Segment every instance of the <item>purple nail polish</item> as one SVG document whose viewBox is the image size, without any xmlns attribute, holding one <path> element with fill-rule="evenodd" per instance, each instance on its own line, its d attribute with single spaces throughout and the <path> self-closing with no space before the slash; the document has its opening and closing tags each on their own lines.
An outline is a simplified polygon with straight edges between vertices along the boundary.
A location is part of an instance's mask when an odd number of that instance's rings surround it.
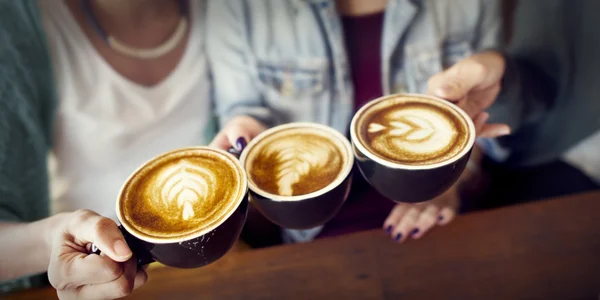
<svg viewBox="0 0 600 300">
<path fill-rule="evenodd" d="M 411 231 L 410 236 L 413 237 L 417 234 L 418 234 L 420 230 L 417 228 L 415 228 Z"/>
<path fill-rule="evenodd" d="M 391 233 L 392 227 L 391 225 L 387 227 L 385 231 L 387 234 Z"/>
<path fill-rule="evenodd" d="M 395 242 L 399 242 L 401 240 L 402 236 L 401 232 L 400 234 L 399 232 L 394 239 Z"/>
<path fill-rule="evenodd" d="M 247 142 L 245 138 L 243 137 L 239 137 L 236 141 L 236 150 L 240 151 L 240 152 L 244 150 L 244 149 L 247 145 Z"/>
<path fill-rule="evenodd" d="M 438 221 L 440 221 L 440 222 L 444 220 L 444 217 L 441 215 L 438 216 Z"/>
</svg>

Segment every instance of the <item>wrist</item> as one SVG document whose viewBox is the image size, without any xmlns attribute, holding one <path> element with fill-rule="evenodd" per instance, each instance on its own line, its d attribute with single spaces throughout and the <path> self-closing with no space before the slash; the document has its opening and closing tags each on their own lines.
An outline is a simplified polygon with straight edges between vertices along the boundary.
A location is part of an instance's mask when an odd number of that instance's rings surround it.
<svg viewBox="0 0 600 300">
<path fill-rule="evenodd" d="M 63 227 L 65 222 L 69 215 L 69 213 L 60 213 L 34 223 L 43 233 L 43 242 L 46 249 L 50 252 L 52 248 L 57 235 L 59 231 L 61 231 Z"/>
</svg>

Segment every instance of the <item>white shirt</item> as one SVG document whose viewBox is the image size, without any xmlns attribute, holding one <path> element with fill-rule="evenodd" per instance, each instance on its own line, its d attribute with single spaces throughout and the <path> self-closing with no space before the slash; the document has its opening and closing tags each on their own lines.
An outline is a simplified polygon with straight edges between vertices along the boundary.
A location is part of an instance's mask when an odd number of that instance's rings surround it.
<svg viewBox="0 0 600 300">
<path fill-rule="evenodd" d="M 101 57 L 78 25 L 64 1 L 40 1 L 44 26 L 48 37 L 59 98 L 55 122 L 53 151 L 56 158 L 56 168 L 52 183 L 53 195 L 52 208 L 53 212 L 71 211 L 82 208 L 93 210 L 102 215 L 116 219 L 115 204 L 121 186 L 131 173 L 146 161 L 159 154 L 176 148 L 206 143 L 205 131 L 211 119 L 210 85 L 204 47 L 203 7 L 201 0 L 191 0 L 190 5 L 190 34 L 184 54 L 175 69 L 160 83 L 151 87 L 144 87 L 129 80 L 118 73 Z"/>
</svg>

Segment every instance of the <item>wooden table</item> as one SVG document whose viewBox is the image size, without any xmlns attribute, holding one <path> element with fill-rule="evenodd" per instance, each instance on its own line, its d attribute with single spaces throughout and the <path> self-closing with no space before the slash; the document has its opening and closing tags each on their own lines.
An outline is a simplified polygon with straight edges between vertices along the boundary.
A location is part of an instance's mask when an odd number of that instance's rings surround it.
<svg viewBox="0 0 600 300">
<path fill-rule="evenodd" d="M 150 281 L 129 298 L 134 299 L 596 299 L 600 293 L 600 193 L 591 193 L 466 215 L 459 218 L 449 226 L 435 230 L 424 239 L 396 246 L 382 231 L 367 232 L 305 244 L 284 246 L 229 254 L 213 265 L 193 270 L 180 270 L 163 267 L 150 269 Z M 10 299 L 54 299 L 56 295 L 52 288 L 13 295 Z"/>
</svg>

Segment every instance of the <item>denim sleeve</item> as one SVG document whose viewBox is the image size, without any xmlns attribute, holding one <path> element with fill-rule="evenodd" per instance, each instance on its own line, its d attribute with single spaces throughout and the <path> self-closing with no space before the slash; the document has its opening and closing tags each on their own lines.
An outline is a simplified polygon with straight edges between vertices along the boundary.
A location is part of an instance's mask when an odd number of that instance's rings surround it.
<svg viewBox="0 0 600 300">
<path fill-rule="evenodd" d="M 212 74 L 214 84 L 213 95 L 217 115 L 222 126 L 234 117 L 242 115 L 250 116 L 269 126 L 274 123 L 273 114 L 270 109 L 266 106 L 260 92 L 256 66 L 253 56 L 250 50 L 250 34 L 252 29 L 247 22 L 248 11 L 250 3 L 245 1 L 237 0 L 210 0 L 208 6 L 207 25 L 208 29 L 207 38 L 207 52 L 211 62 Z"/>
</svg>

